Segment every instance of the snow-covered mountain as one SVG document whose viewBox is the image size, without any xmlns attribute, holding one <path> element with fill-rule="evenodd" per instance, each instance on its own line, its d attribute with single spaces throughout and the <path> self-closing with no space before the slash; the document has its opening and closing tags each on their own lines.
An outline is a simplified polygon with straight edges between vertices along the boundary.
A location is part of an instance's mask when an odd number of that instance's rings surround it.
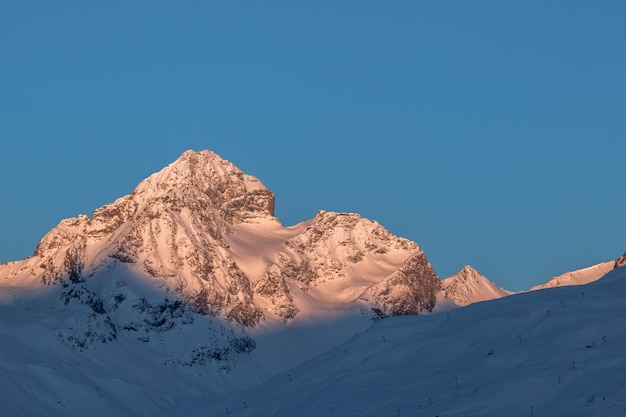
<svg viewBox="0 0 626 417">
<path fill-rule="evenodd" d="M 273 216 L 274 196 L 261 182 L 210 151 L 187 151 L 175 162 L 141 182 L 132 193 L 94 211 L 91 217 L 84 215 L 62 221 L 41 239 L 32 258 L 0 265 L 0 336 L 4 342 L 0 369 L 0 391 L 9 399 L 0 406 L 0 414 L 24 415 L 54 407 L 58 415 L 115 414 L 146 415 L 201 392 L 226 390 L 256 384 L 280 371 L 323 352 L 371 326 L 373 321 L 390 315 L 426 313 L 434 309 L 440 282 L 417 243 L 393 235 L 377 223 L 352 213 L 319 212 L 315 218 L 286 228 Z M 94 412 L 89 405 L 100 398 L 112 398 Z M 15 377 L 20 366 L 26 366 L 18 381 Z M 321 339 L 311 328 L 324 330 Z"/>
<path fill-rule="evenodd" d="M 377 372 L 381 357 L 389 356 L 397 369 L 411 369 L 407 351 L 431 352 L 436 368 L 419 366 L 406 387 L 417 387 L 423 393 L 429 377 L 443 388 L 442 369 L 456 370 L 460 362 L 445 363 L 445 356 L 460 358 L 469 339 L 473 348 L 494 331 L 507 334 L 508 328 L 486 328 L 492 317 L 509 314 L 505 307 L 494 307 L 460 321 L 461 309 L 443 316 L 421 314 L 454 307 L 450 299 L 461 305 L 509 294 L 469 267 L 441 283 L 417 243 L 393 235 L 377 223 L 355 214 L 320 211 L 313 219 L 286 228 L 274 216 L 274 195 L 259 181 L 213 153 L 188 151 L 172 164 L 141 182 L 132 193 L 87 215 L 64 220 L 43 237 L 31 258 L 0 265 L 0 415 L 93 416 L 126 415 L 147 416 L 187 403 L 187 408 L 170 410 L 176 415 L 243 413 L 247 415 L 295 415 L 296 406 L 312 415 L 327 405 L 324 398 L 311 397 L 334 389 L 330 414 L 346 415 L 345 404 L 377 401 L 376 411 L 389 401 L 377 399 L 365 385 L 391 384 L 392 371 Z M 359 354 L 350 360 L 349 379 L 343 371 L 336 375 L 339 386 L 323 375 L 334 355 L 348 355 L 354 350 Z M 532 335 L 542 303 L 523 304 L 529 321 L 520 321 L 524 335 Z M 419 318 L 399 320 L 389 316 L 420 314 Z M 537 297 L 551 304 L 559 304 L 547 295 Z M 480 380 L 490 383 L 492 376 L 485 371 Z M 306 367 L 320 367 L 304 378 Z M 265 392 L 280 389 L 289 397 Z M 320 355 L 321 362 L 302 363 Z M 505 349 L 491 340 L 492 349 Z M 366 415 L 361 407 L 353 415 Z M 374 339 L 384 343 L 382 351 Z"/>
<path fill-rule="evenodd" d="M 62 285 L 70 289 L 100 275 L 110 268 L 122 268 L 144 278 L 147 284 L 184 303 L 195 312 L 222 318 L 246 327 L 253 327 L 263 320 L 275 318 L 285 323 L 293 319 L 303 310 L 309 310 L 320 303 L 333 304 L 357 303 L 377 308 L 387 314 L 416 314 L 434 307 L 438 279 L 416 243 L 394 236 L 377 223 L 363 218 L 356 214 L 319 212 L 315 218 L 289 228 L 283 227 L 273 215 L 275 197 L 260 181 L 209 151 L 197 152 L 187 151 L 174 163 L 140 183 L 132 193 L 94 211 L 91 217 L 83 215 L 63 221 L 41 239 L 32 258 L 0 267 L 0 275 L 15 285 Z"/>
<path fill-rule="evenodd" d="M 499 287 L 481 274 L 475 269 L 467 264 L 463 269 L 456 274 L 442 280 L 442 288 L 446 297 L 451 300 L 458 306 L 465 306 L 472 303 L 500 298 L 514 293 Z"/>
</svg>

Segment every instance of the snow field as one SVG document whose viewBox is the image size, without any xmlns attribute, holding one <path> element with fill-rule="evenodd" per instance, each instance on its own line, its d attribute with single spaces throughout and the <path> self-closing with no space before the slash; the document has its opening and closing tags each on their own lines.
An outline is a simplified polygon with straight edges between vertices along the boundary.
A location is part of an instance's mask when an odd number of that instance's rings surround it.
<svg viewBox="0 0 626 417">
<path fill-rule="evenodd" d="M 623 318 L 626 311 L 626 270 L 616 270 L 601 280 L 585 286 L 558 288 L 516 295 L 434 315 L 387 318 L 338 347 L 310 361 L 278 375 L 258 387 L 228 394 L 216 402 L 209 403 L 200 399 L 186 405 L 164 412 L 163 416 L 227 415 L 234 416 L 492 416 L 622 416 L 626 414 L 626 335 L 623 331 Z"/>
</svg>

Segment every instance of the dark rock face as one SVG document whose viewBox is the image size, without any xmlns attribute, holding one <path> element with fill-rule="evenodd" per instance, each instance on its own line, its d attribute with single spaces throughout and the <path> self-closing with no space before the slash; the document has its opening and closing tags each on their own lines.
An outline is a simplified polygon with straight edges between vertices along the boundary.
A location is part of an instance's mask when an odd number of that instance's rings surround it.
<svg viewBox="0 0 626 417">
<path fill-rule="evenodd" d="M 366 301 L 375 303 L 385 315 L 416 315 L 425 310 L 431 313 L 436 303 L 436 294 L 441 288 L 441 282 L 437 276 L 422 252 L 418 252 L 406 261 L 403 267 L 391 275 L 382 282 L 368 290 L 362 298 Z"/>
<path fill-rule="evenodd" d="M 286 323 L 293 319 L 298 314 L 299 310 L 295 305 L 291 294 L 285 281 L 284 272 L 281 268 L 276 265 L 272 265 L 265 273 L 261 279 L 255 284 L 254 291 L 255 296 L 263 297 L 269 300 L 272 306 L 271 311 L 277 315 L 282 322 Z"/>
<path fill-rule="evenodd" d="M 212 362 L 218 362 L 221 370 L 227 372 L 232 369 L 232 362 L 236 359 L 236 355 L 241 354 L 249 353 L 256 348 L 256 342 L 252 339 L 248 337 L 244 337 L 236 338 L 234 337 L 229 340 L 228 345 L 216 347 L 214 346 L 203 346 L 193 350 L 189 356 L 181 361 L 181 365 L 186 366 L 202 365 L 204 366 Z"/>
</svg>

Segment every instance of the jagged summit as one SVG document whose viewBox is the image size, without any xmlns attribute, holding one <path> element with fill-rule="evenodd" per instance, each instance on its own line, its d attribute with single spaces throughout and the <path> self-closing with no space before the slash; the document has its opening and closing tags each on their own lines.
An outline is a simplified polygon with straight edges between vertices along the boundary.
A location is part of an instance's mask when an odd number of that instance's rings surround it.
<svg viewBox="0 0 626 417">
<path fill-rule="evenodd" d="M 141 181 L 131 194 L 118 199 L 112 203 L 95 210 L 90 218 L 84 215 L 64 220 L 44 237 L 35 250 L 35 255 L 42 255 L 44 251 L 57 246 L 68 239 L 63 234 L 75 235 L 78 229 L 92 238 L 103 238 L 118 230 L 121 226 L 130 221 L 141 222 L 152 219 L 168 217 L 175 223 L 182 222 L 194 226 L 192 232 L 196 234 L 206 231 L 214 238 L 220 240 L 232 224 L 262 218 L 274 219 L 274 195 L 256 178 L 244 173 L 232 164 L 210 151 L 195 152 L 190 150 L 182 154 L 180 158 L 160 171 Z"/>
<path fill-rule="evenodd" d="M 481 275 L 479 271 L 469 265 L 465 265 L 459 272 L 459 275 L 462 279 L 467 280 L 471 278 L 469 277 L 474 277 L 479 276 Z"/>
<path fill-rule="evenodd" d="M 193 204 L 195 200 L 201 200 L 218 209 L 226 220 L 237 222 L 255 216 L 273 216 L 275 200 L 273 194 L 256 178 L 243 172 L 233 164 L 223 159 L 213 152 L 206 150 L 198 152 L 188 150 L 182 154 L 180 158 L 160 171 L 150 176 L 139 184 L 131 195 L 137 200 L 153 201 L 160 198 L 166 198 L 168 203 Z"/>
<path fill-rule="evenodd" d="M 455 276 L 458 278 L 457 280 L 468 284 L 475 283 L 484 278 L 478 270 L 469 265 L 465 265 Z"/>
</svg>

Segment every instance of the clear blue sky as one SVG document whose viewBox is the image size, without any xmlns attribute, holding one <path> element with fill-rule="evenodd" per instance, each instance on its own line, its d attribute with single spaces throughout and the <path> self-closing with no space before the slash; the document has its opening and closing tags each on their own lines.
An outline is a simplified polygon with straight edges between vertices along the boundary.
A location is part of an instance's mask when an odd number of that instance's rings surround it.
<svg viewBox="0 0 626 417">
<path fill-rule="evenodd" d="M 468 263 L 506 289 L 520 290 L 566 271 L 617 257 L 626 249 L 625 233 L 626 75 L 626 1 L 408 1 L 278 2 L 132 1 L 6 1 L 0 3 L 0 184 L 0 260 L 22 259 L 32 253 L 39 239 L 61 219 L 91 211 L 131 191 L 140 180 L 171 162 L 187 149 L 211 149 L 263 181 L 277 196 L 276 214 L 286 226 L 311 218 L 319 209 L 355 212 L 378 221 L 394 233 L 419 242 L 441 278 L 452 274 Z"/>
</svg>

